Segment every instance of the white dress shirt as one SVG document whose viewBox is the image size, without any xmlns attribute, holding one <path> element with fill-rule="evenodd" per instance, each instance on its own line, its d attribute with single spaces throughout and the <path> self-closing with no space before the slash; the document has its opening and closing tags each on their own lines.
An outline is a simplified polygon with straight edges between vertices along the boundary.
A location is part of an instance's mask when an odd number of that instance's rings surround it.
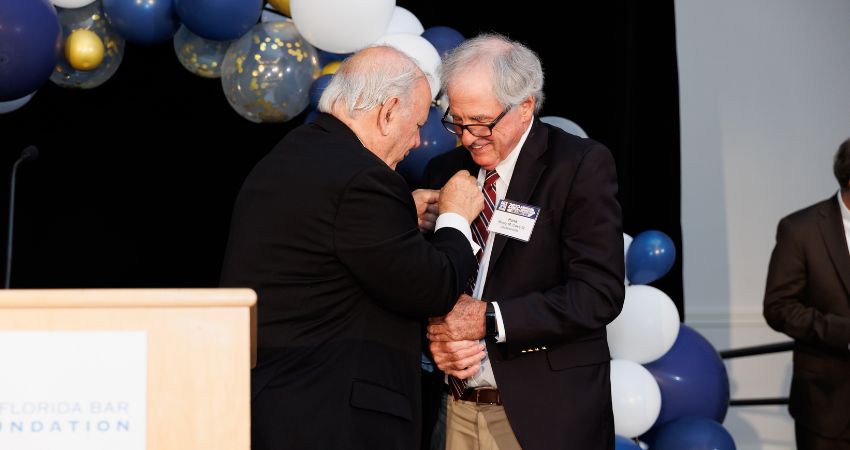
<svg viewBox="0 0 850 450">
<path fill-rule="evenodd" d="M 496 182 L 496 205 L 500 199 L 505 199 L 519 154 L 530 132 L 534 118 L 513 150 L 509 153 L 507 157 L 497 165 L 495 169 L 499 176 Z M 490 232 L 488 236 L 483 255 L 480 263 L 475 286 L 472 296 L 473 298 L 480 299 L 487 280 L 487 275 L 493 243 L 496 233 Z M 480 372 L 467 380 L 468 387 L 484 387 L 488 386 L 497 387 L 488 355 L 482 362 Z M 505 342 L 507 338 L 497 299 L 483 299 L 493 302 L 497 323 L 497 336 L 496 341 L 500 343 Z M 478 176 L 478 185 L 483 186 L 487 170 L 480 168 Z"/>
</svg>

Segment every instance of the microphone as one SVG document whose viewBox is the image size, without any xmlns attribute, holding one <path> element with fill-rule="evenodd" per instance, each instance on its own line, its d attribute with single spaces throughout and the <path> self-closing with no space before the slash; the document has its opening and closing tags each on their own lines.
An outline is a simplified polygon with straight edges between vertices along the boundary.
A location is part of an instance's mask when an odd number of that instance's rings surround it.
<svg viewBox="0 0 850 450">
<path fill-rule="evenodd" d="M 19 159 L 20 162 L 31 161 L 37 159 L 39 155 L 39 151 L 37 147 L 33 145 L 30 145 L 23 150 Z"/>
<path fill-rule="evenodd" d="M 9 289 L 10 285 L 13 241 L 14 207 L 17 168 L 21 163 L 35 160 L 39 155 L 39 151 L 36 146 L 30 145 L 21 152 L 21 155 L 12 167 L 8 220 L 8 230 L 6 256 L 6 265 L 4 289 Z"/>
</svg>

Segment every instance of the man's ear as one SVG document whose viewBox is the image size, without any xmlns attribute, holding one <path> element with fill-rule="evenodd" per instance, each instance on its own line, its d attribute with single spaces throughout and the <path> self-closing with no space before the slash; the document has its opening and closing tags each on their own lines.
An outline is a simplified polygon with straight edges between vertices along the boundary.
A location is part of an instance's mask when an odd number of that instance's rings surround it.
<svg viewBox="0 0 850 450">
<path fill-rule="evenodd" d="M 390 122 L 394 120 L 399 111 L 399 97 L 391 97 L 382 103 L 378 117 L 378 127 L 382 136 L 388 136 L 390 131 Z"/>
<path fill-rule="evenodd" d="M 533 96 L 530 96 L 527 98 L 518 105 L 520 116 L 522 121 L 530 120 L 534 113 L 535 101 Z"/>
</svg>

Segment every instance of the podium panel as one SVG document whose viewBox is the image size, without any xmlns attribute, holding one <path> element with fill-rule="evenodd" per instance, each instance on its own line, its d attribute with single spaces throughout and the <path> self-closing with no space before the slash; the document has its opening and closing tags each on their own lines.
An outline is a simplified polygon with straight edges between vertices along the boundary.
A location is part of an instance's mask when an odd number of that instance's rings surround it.
<svg viewBox="0 0 850 450">
<path fill-rule="evenodd" d="M 143 448 L 151 450 L 250 450 L 250 369 L 255 362 L 256 296 L 251 289 L 82 289 L 78 290 L 0 290 L 0 344 L 15 349 L 0 358 L 0 371 L 33 382 L 10 387 L 5 399 L 0 396 L 0 441 L 11 439 L 23 448 L 46 449 L 59 448 L 68 449 L 71 442 L 82 439 L 120 439 L 122 431 L 143 436 Z M 146 369 L 144 380 L 126 387 L 128 397 L 142 393 L 147 400 L 140 406 L 114 395 L 98 393 L 98 382 L 108 394 Z M 64 348 L 52 358 L 69 368 L 66 372 L 42 359 L 51 351 Z M 132 412 L 138 412 L 144 410 L 144 420 L 131 421 Z M 117 374 L 97 382 L 99 371 Z M 49 398 L 52 392 L 60 392 L 59 398 Z M 55 442 L 63 440 L 67 445 L 54 446 Z M 47 384 L 42 392 L 37 384 Z"/>
</svg>

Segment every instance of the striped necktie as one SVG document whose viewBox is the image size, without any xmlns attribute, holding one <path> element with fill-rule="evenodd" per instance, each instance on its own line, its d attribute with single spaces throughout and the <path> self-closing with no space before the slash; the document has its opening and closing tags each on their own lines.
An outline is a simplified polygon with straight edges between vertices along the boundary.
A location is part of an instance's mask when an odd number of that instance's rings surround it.
<svg viewBox="0 0 850 450">
<path fill-rule="evenodd" d="M 466 290 L 467 295 L 471 295 L 475 287 L 481 262 L 483 256 L 489 233 L 488 228 L 494 210 L 496 198 L 496 188 L 495 184 L 499 177 L 498 173 L 494 170 L 487 170 L 485 176 L 485 180 L 482 189 L 485 201 L 484 207 L 478 217 L 473 221 L 471 229 L 473 238 L 477 244 L 481 247 L 477 255 L 479 265 L 475 272 L 472 276 Z M 455 400 L 461 397 L 466 388 L 467 384 L 466 380 L 461 380 L 453 376 L 449 375 L 448 380 L 449 387 L 452 395 Z"/>
</svg>

